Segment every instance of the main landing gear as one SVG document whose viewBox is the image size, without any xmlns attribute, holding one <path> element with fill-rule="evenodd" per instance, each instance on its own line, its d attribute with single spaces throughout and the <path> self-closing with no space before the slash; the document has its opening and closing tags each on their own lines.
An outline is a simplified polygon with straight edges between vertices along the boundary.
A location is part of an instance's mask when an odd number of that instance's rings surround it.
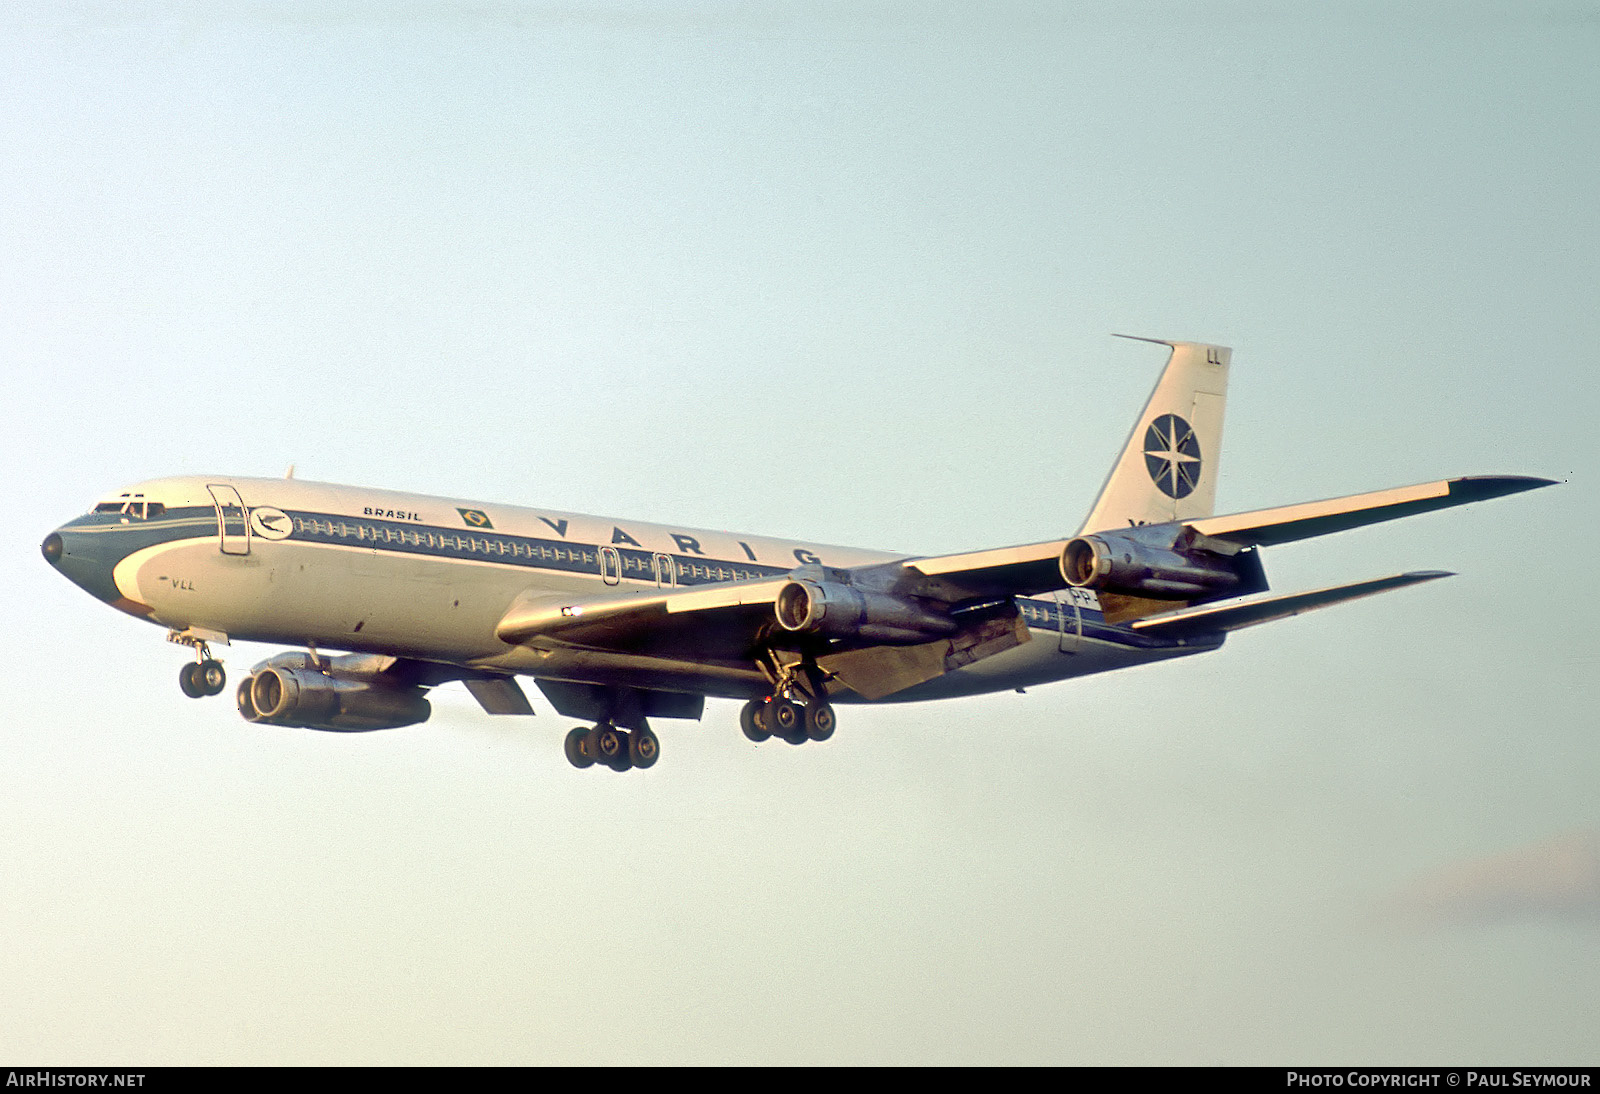
<svg viewBox="0 0 1600 1094">
<path fill-rule="evenodd" d="M 606 721 L 591 727 L 577 726 L 568 733 L 565 743 L 566 758 L 574 767 L 582 769 L 598 764 L 619 772 L 632 768 L 647 769 L 655 764 L 660 754 L 659 740 L 649 727 L 641 727 L 631 731 L 617 728 Z"/>
<path fill-rule="evenodd" d="M 833 735 L 836 725 L 836 718 L 832 705 L 820 700 L 804 704 L 782 695 L 750 700 L 741 710 L 740 723 L 745 736 L 752 741 L 759 743 L 775 736 L 793 745 L 798 745 L 810 741 L 825 741 Z"/>
<path fill-rule="evenodd" d="M 169 640 L 193 646 L 198 661 L 183 665 L 179 674 L 179 686 L 185 696 L 197 698 L 219 695 L 225 688 L 227 680 L 225 671 L 221 662 L 213 658 L 205 641 L 185 635 L 169 636 Z"/>
<path fill-rule="evenodd" d="M 742 731 L 749 740 L 759 743 L 775 736 L 793 745 L 830 739 L 836 727 L 834 708 L 828 702 L 823 674 L 809 656 L 795 659 L 773 650 L 768 674 L 774 683 L 771 696 L 750 700 L 741 710 L 740 721 Z"/>
</svg>

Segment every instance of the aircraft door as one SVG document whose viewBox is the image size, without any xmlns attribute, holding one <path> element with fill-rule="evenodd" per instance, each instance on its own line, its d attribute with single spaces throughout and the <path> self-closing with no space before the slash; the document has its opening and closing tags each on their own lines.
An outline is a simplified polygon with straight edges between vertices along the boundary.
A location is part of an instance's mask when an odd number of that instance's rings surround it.
<svg viewBox="0 0 1600 1094">
<path fill-rule="evenodd" d="M 654 567 L 657 584 L 661 587 L 671 587 L 676 585 L 676 569 L 674 561 L 671 556 L 664 553 L 655 553 L 654 558 Z"/>
<path fill-rule="evenodd" d="M 214 501 L 218 519 L 219 550 L 225 554 L 243 556 L 250 554 L 250 536 L 249 513 L 237 489 L 231 485 L 209 484 L 207 489 Z"/>
<path fill-rule="evenodd" d="M 599 548 L 599 565 L 600 573 L 604 583 L 608 585 L 616 585 L 620 583 L 622 572 L 622 563 L 620 553 L 616 547 L 607 545 Z"/>
</svg>

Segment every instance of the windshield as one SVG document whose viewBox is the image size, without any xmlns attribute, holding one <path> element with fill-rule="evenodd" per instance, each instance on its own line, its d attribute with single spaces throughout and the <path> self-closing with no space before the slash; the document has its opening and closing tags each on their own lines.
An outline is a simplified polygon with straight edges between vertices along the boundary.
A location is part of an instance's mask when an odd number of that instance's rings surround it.
<svg viewBox="0 0 1600 1094">
<path fill-rule="evenodd" d="M 118 499 L 105 501 L 96 505 L 92 511 L 96 514 L 119 513 L 126 517 L 142 520 L 157 517 L 165 512 L 164 503 L 147 501 L 142 494 L 123 494 Z"/>
</svg>

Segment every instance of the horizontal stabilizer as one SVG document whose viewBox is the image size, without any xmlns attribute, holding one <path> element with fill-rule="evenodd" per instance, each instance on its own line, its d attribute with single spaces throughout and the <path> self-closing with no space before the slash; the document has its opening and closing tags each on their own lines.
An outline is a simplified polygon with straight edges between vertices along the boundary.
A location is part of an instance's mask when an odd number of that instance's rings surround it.
<svg viewBox="0 0 1600 1094">
<path fill-rule="evenodd" d="M 1524 476 L 1473 476 L 1231 515 L 1193 520 L 1185 523 L 1204 536 L 1246 547 L 1275 545 L 1556 484 L 1553 480 Z"/>
<path fill-rule="evenodd" d="M 1156 615 L 1134 622 L 1131 628 L 1140 633 L 1175 639 L 1191 635 L 1223 633 L 1296 615 L 1315 609 L 1453 575 L 1445 571 L 1419 571 L 1309 592 L 1272 597 L 1238 604 L 1192 608 Z"/>
</svg>

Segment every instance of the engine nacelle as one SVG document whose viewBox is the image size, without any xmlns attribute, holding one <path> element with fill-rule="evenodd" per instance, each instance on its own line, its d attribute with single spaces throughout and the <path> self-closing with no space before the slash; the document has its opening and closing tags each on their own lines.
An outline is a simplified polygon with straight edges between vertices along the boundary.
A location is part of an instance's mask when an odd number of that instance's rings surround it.
<svg viewBox="0 0 1600 1094">
<path fill-rule="evenodd" d="M 1069 585 L 1157 599 L 1214 599 L 1257 591 L 1253 568 L 1235 561 L 1243 556 L 1228 557 L 1199 551 L 1182 551 L 1141 542 L 1128 536 L 1113 533 L 1078 537 L 1067 543 L 1059 561 L 1063 577 Z M 1250 555 L 1247 564 L 1256 561 Z"/>
<path fill-rule="evenodd" d="M 237 695 L 239 710 L 248 721 L 329 731 L 362 731 L 397 728 L 427 721 L 432 709 L 420 687 L 333 676 L 309 667 L 296 667 L 268 662 L 240 684 Z"/>
<path fill-rule="evenodd" d="M 774 606 L 778 624 L 788 631 L 834 638 L 856 638 L 889 644 L 913 644 L 951 635 L 959 628 L 948 616 L 927 609 L 910 600 L 884 593 L 836 583 L 801 579 L 788 582 L 778 593 Z"/>
</svg>

